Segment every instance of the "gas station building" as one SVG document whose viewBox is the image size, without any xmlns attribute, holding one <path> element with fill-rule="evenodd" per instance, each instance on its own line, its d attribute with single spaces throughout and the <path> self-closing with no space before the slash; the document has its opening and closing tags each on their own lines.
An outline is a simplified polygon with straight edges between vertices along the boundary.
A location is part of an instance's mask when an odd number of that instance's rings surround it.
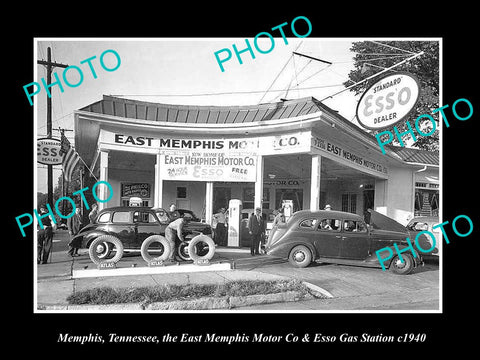
<svg viewBox="0 0 480 360">
<path fill-rule="evenodd" d="M 248 106 L 199 106 L 162 104 L 105 96 L 101 100 L 75 111 L 75 148 L 100 181 L 108 181 L 113 190 L 113 197 L 106 203 L 99 203 L 100 207 L 127 205 L 130 197 L 141 197 L 143 205 L 167 208 L 173 202 L 179 209 L 189 209 L 210 223 L 215 212 L 222 207 L 228 208 L 230 199 L 240 199 L 244 209 L 253 209 L 258 206 L 267 209 L 280 209 L 285 200 L 290 200 L 294 211 L 305 209 L 317 210 L 329 203 L 333 209 L 362 215 L 369 207 L 404 224 L 415 215 L 438 215 L 439 203 L 439 153 L 409 148 L 388 146 L 385 156 L 381 151 L 375 137 L 312 97 Z M 109 195 L 98 195 L 105 200 Z"/>
</svg>

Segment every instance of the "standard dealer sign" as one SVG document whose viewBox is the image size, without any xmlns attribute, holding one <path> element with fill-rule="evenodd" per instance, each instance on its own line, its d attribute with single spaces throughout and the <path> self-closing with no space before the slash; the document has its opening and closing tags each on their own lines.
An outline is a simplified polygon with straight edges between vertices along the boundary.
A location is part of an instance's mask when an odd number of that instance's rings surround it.
<svg viewBox="0 0 480 360">
<path fill-rule="evenodd" d="M 356 113 L 359 123 L 364 127 L 373 130 L 383 129 L 389 127 L 405 118 L 415 106 L 418 100 L 420 91 L 418 80 L 410 74 L 398 72 L 384 77 L 379 80 L 365 91 L 358 104 Z"/>
</svg>

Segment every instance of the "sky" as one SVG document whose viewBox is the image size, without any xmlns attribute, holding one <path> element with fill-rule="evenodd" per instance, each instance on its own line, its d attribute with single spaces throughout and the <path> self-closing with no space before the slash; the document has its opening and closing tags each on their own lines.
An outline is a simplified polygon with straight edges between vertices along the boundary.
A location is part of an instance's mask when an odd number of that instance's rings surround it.
<svg viewBox="0 0 480 360">
<path fill-rule="evenodd" d="M 293 99 L 312 96 L 320 100 L 346 88 L 341 84 L 348 79 L 348 74 L 353 68 L 353 53 L 349 52 L 353 41 L 359 41 L 363 39 L 287 38 L 287 45 L 281 37 L 274 39 L 273 49 L 265 54 L 258 52 L 249 38 L 256 58 L 247 51 L 241 54 L 242 64 L 236 58 L 232 47 L 234 43 L 240 51 L 246 48 L 245 38 L 163 38 L 153 39 L 130 38 L 122 39 L 36 38 L 36 48 L 37 60 L 47 60 L 47 47 L 51 48 L 53 61 L 71 66 L 78 66 L 83 74 L 82 82 L 76 69 L 67 70 L 66 77 L 71 84 L 80 84 L 75 87 L 66 86 L 62 76 L 64 69 L 59 67 L 54 69 L 62 83 L 63 93 L 56 84 L 50 88 L 52 95 L 52 127 L 74 130 L 72 112 L 102 99 L 103 95 L 113 95 L 131 99 L 170 104 L 197 105 L 249 105 L 278 101 L 282 98 Z M 358 99 L 349 90 L 325 100 L 325 104 L 349 120 L 353 120 Z M 46 93 L 43 86 L 41 92 L 34 96 L 37 138 L 46 137 Z M 109 72 L 103 69 L 100 63 L 101 54 L 106 50 L 113 50 L 119 55 L 121 62 L 117 69 Z M 37 191 L 46 192 L 46 166 L 37 163 Z M 221 71 L 214 54 L 227 47 L 232 53 L 232 59 L 223 63 L 225 71 Z M 107 52 L 103 59 L 107 68 L 114 68 L 118 62 L 112 52 Z M 36 72 L 36 82 L 41 83 L 41 79 L 46 77 L 46 66 L 33 64 Z M 265 51 L 273 46 L 267 37 L 261 37 L 257 47 Z M 291 54 L 296 52 L 331 62 L 331 65 L 304 57 Z M 91 63 L 98 78 L 94 78 L 88 64 L 81 62 L 94 56 Z M 57 165 L 54 169 L 54 187 L 62 170 Z M 67 136 L 74 145 L 74 132 L 66 132 Z M 53 137 L 60 138 L 59 131 L 53 131 Z M 218 56 L 223 59 L 227 52 L 221 52 Z"/>
</svg>

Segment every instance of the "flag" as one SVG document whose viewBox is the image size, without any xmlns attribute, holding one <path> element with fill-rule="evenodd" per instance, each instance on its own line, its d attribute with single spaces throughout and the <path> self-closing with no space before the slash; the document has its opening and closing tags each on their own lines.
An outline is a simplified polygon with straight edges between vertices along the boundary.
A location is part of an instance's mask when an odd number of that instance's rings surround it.
<svg viewBox="0 0 480 360">
<path fill-rule="evenodd" d="M 74 169 L 76 165 L 80 159 L 80 157 L 76 151 L 72 147 L 69 141 L 62 132 L 61 139 L 61 144 L 60 155 L 62 155 L 62 165 L 64 177 L 65 181 L 70 181 Z"/>
</svg>

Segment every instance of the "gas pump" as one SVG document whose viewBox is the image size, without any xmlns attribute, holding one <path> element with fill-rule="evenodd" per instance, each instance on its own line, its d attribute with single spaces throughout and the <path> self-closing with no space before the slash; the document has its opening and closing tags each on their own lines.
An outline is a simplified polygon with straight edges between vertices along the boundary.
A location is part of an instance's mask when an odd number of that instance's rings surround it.
<svg viewBox="0 0 480 360">
<path fill-rule="evenodd" d="M 284 210 L 285 221 L 286 221 L 292 216 L 293 212 L 293 200 L 283 200 L 282 203 L 282 207 Z"/>
<path fill-rule="evenodd" d="M 232 246 L 236 247 L 240 246 L 240 239 L 241 221 L 242 205 L 242 201 L 238 199 L 232 199 L 229 201 L 228 216 L 228 246 Z"/>
</svg>

